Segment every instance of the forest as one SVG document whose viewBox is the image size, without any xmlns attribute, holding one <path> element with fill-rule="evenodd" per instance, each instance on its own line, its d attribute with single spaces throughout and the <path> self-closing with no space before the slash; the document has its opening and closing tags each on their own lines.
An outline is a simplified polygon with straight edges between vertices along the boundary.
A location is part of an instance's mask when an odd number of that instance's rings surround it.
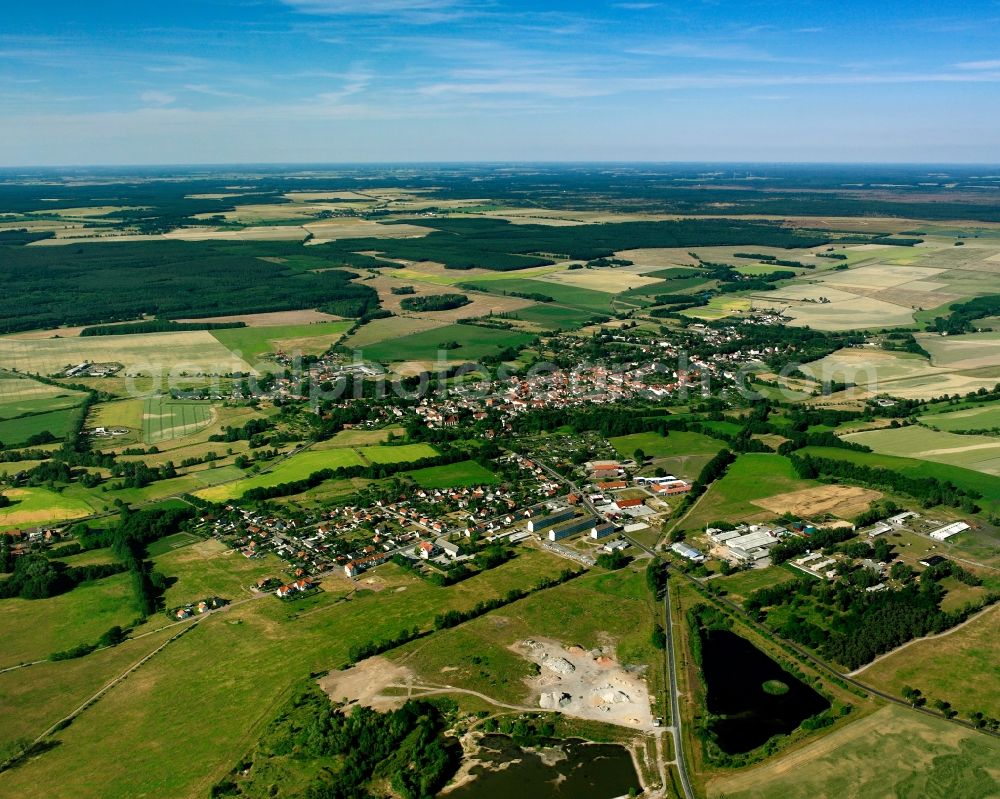
<svg viewBox="0 0 1000 799">
<path fill-rule="evenodd" d="M 101 246 L 90 244 L 54 248 L 0 247 L 0 278 L 5 288 L 0 295 L 0 332 L 134 320 L 146 315 L 167 319 L 319 308 L 336 315 L 356 317 L 378 307 L 378 294 L 370 287 L 352 283 L 355 273 L 334 269 L 317 272 L 298 270 L 290 264 L 263 260 L 264 256 L 284 257 L 301 252 L 301 245 L 276 242 L 123 242 Z"/>
</svg>

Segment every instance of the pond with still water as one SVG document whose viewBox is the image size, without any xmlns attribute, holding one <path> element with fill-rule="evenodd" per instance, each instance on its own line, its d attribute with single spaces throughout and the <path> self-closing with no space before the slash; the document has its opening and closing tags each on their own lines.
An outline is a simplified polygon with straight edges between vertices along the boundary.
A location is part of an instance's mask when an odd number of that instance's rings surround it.
<svg viewBox="0 0 1000 799">
<path fill-rule="evenodd" d="M 472 780 L 445 794 L 446 799 L 535 799 L 610 799 L 627 795 L 630 789 L 642 792 L 630 753 L 622 745 L 596 744 L 574 739 L 546 741 L 544 746 L 526 750 L 516 745 L 510 737 L 502 735 L 486 735 L 480 741 L 480 750 L 476 757 L 477 764 L 470 769 Z"/>
<path fill-rule="evenodd" d="M 747 640 L 727 630 L 702 630 L 702 664 L 707 690 L 707 710 L 717 718 L 711 725 L 720 748 L 730 754 L 745 753 L 763 744 L 774 735 L 791 733 L 806 719 L 829 708 L 829 702 L 821 695 L 786 671 L 775 661 Z"/>
</svg>

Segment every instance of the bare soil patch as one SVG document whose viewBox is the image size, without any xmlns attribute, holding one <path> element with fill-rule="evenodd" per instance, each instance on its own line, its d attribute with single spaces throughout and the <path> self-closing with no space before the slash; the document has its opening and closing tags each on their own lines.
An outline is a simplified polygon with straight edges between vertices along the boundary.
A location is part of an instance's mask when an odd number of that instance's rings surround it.
<svg viewBox="0 0 1000 799">
<path fill-rule="evenodd" d="M 654 729 L 647 683 L 640 674 L 626 670 L 613 658 L 614 646 L 588 650 L 575 646 L 567 647 L 556 641 L 545 639 L 527 639 L 512 646 L 511 650 L 539 665 L 540 675 L 525 680 L 532 694 L 527 703 L 575 717 L 639 729 Z"/>
<path fill-rule="evenodd" d="M 882 492 L 851 486 L 833 485 L 805 489 L 772 496 L 764 499 L 754 500 L 753 504 L 778 514 L 790 513 L 807 518 L 827 514 L 835 515 L 843 518 L 855 516 L 867 509 L 870 503 L 882 497 Z"/>
</svg>

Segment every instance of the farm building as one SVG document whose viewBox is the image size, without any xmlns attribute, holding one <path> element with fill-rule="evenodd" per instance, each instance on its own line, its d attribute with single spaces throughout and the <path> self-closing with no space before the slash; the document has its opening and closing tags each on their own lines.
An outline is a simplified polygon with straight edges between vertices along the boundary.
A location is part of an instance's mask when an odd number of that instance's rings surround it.
<svg viewBox="0 0 1000 799">
<path fill-rule="evenodd" d="M 573 518 L 574 512 L 573 508 L 566 508 L 548 515 L 528 520 L 527 528 L 530 532 L 537 533 Z"/>
<path fill-rule="evenodd" d="M 955 522 L 942 527 L 928 534 L 931 538 L 939 541 L 943 541 L 963 531 L 970 529 L 970 525 L 964 522 Z"/>
<path fill-rule="evenodd" d="M 563 523 L 549 529 L 548 534 L 549 541 L 556 541 L 586 530 L 593 528 L 596 521 L 595 517 L 591 516 L 583 516 Z"/>
<path fill-rule="evenodd" d="M 885 522 L 879 522 L 866 531 L 868 538 L 874 538 L 889 532 L 893 530 L 893 527 L 889 524 Z"/>
<path fill-rule="evenodd" d="M 671 550 L 677 554 L 695 563 L 701 563 L 705 561 L 705 555 L 698 550 L 682 542 L 676 542 L 671 545 Z"/>
<path fill-rule="evenodd" d="M 590 537 L 594 539 L 600 539 L 606 537 L 614 532 L 616 526 L 611 522 L 604 522 L 596 525 L 590 530 Z"/>
</svg>

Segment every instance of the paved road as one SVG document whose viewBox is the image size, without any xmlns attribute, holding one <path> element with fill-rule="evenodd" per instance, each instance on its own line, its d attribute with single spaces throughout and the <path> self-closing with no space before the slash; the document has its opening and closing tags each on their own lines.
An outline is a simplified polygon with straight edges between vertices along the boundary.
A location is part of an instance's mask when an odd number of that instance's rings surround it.
<svg viewBox="0 0 1000 799">
<path fill-rule="evenodd" d="M 674 749 L 677 767 L 683 791 L 686 799 L 694 799 L 695 794 L 689 780 L 683 746 L 682 721 L 679 704 L 679 693 L 676 675 L 676 667 L 673 638 L 673 623 L 670 604 L 670 588 L 669 583 L 664 593 L 666 652 L 666 659 L 669 682 L 668 688 L 670 696 L 671 720 L 671 728 L 674 740 Z"/>
</svg>

